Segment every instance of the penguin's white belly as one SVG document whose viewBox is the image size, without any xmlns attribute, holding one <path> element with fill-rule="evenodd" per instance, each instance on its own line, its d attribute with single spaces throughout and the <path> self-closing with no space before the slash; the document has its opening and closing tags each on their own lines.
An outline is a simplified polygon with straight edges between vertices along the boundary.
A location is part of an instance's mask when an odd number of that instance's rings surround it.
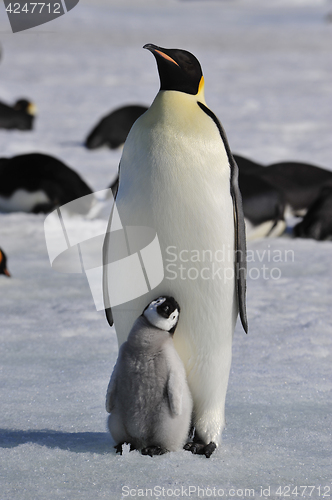
<svg viewBox="0 0 332 500">
<path fill-rule="evenodd" d="M 116 204 L 123 226 L 148 226 L 154 228 L 158 236 L 164 263 L 164 279 L 158 287 L 134 301 L 112 309 L 115 327 L 120 344 L 125 341 L 133 323 L 149 302 L 160 295 L 171 295 L 180 303 L 181 316 L 174 338 L 175 346 L 185 366 L 189 385 L 193 396 L 196 417 L 195 425 L 204 440 L 218 442 L 224 423 L 224 405 L 231 359 L 231 344 L 237 313 L 234 273 L 234 212 L 230 189 L 230 169 L 226 152 L 216 126 L 210 118 L 201 110 L 200 121 L 208 120 L 206 137 L 200 131 L 192 136 L 174 134 L 174 127 L 156 127 L 148 134 L 141 136 L 134 127 L 125 146 L 120 167 L 120 183 Z"/>
<path fill-rule="evenodd" d="M 40 190 L 33 192 L 29 192 L 23 189 L 17 189 L 9 198 L 0 196 L 0 211 L 7 212 L 13 212 L 17 211 L 28 212 L 32 211 L 35 206 L 39 204 L 47 203 L 50 201 L 44 191 Z"/>
</svg>

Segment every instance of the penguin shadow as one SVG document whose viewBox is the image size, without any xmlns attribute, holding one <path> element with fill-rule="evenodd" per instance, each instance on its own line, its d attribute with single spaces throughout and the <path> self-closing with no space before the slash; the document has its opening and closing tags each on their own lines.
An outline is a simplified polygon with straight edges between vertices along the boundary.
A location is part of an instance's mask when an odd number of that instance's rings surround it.
<svg viewBox="0 0 332 500">
<path fill-rule="evenodd" d="M 114 443 L 110 435 L 105 432 L 69 432 L 57 431 L 49 429 L 35 430 L 24 430 L 0 429 L 0 448 L 14 448 L 23 444 L 37 444 L 41 446 L 45 446 L 50 449 L 60 449 L 78 453 L 85 453 L 89 452 L 99 454 L 107 454 L 105 453 L 115 454 Z"/>
<path fill-rule="evenodd" d="M 58 142 L 60 143 L 58 144 L 63 147 L 78 147 L 83 148 L 85 145 L 83 141 L 75 140 L 66 140 Z"/>
</svg>

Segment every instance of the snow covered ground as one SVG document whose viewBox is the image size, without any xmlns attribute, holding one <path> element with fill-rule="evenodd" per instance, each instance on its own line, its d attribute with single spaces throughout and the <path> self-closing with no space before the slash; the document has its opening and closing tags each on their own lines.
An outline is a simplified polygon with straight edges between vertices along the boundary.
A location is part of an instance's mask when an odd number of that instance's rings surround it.
<svg viewBox="0 0 332 500">
<path fill-rule="evenodd" d="M 51 270 L 46 248 L 43 227 L 44 217 L 18 213 L 0 215 L 0 245 L 8 255 L 12 279 L 0 276 L 1 346 L 0 500 L 117 499 L 151 494 L 145 488 L 154 488 L 154 497 L 196 497 L 250 498 L 278 498 L 329 498 L 332 494 L 331 451 L 331 312 L 332 290 L 331 243 L 284 238 L 251 242 L 249 248 L 248 312 L 250 329 L 247 337 L 238 324 L 234 339 L 234 353 L 226 407 L 227 424 L 220 449 L 208 460 L 184 451 L 150 459 L 134 452 L 116 456 L 105 426 L 104 400 L 109 377 L 118 352 L 115 331 L 108 327 L 103 312 L 95 309 L 85 276 L 60 274 Z M 55 155 L 77 170 L 96 191 L 107 187 L 115 174 L 121 153 L 105 149 L 90 153 L 80 145 L 98 118 L 115 107 L 127 103 L 150 103 L 159 87 L 155 60 L 141 46 L 149 42 L 163 46 L 189 49 L 199 58 L 205 75 L 207 104 L 216 112 L 225 127 L 233 151 L 266 163 L 281 160 L 304 160 L 332 170 L 331 116 L 332 90 L 332 25 L 325 20 L 332 5 L 322 0 L 245 0 L 223 1 L 81 0 L 77 7 L 58 20 L 27 32 L 12 34 L 2 2 L 0 6 L 0 41 L 4 52 L 0 67 L 0 99 L 9 102 L 26 95 L 36 102 L 39 112 L 35 132 L 0 131 L 1 157 L 36 151 Z"/>
</svg>

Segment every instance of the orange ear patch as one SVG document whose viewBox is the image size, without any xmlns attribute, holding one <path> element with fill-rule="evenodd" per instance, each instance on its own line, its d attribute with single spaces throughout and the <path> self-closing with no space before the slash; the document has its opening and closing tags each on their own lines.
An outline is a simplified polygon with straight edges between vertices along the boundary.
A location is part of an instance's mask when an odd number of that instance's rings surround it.
<svg viewBox="0 0 332 500">
<path fill-rule="evenodd" d="M 0 249 L 0 263 L 1 263 L 3 259 L 3 255 Z"/>
<path fill-rule="evenodd" d="M 160 55 L 167 60 L 171 61 L 172 62 L 178 66 L 179 66 L 179 64 L 169 56 L 160 51 L 155 49 L 155 53 L 156 52 Z"/>
</svg>

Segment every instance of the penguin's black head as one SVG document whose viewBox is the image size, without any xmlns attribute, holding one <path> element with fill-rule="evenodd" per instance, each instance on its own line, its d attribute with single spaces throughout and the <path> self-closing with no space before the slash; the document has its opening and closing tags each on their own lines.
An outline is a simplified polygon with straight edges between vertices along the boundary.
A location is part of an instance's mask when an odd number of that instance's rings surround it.
<svg viewBox="0 0 332 500">
<path fill-rule="evenodd" d="M 178 49 L 165 49 L 152 44 L 147 44 L 142 47 L 150 50 L 154 55 L 156 59 L 161 83 L 160 90 L 169 90 L 180 91 L 188 94 L 197 95 L 204 83 L 204 81 L 201 67 L 199 62 L 194 55 L 187 51 Z"/>
<path fill-rule="evenodd" d="M 7 258 L 5 254 L 1 248 L 0 251 L 0 274 L 3 274 L 9 277 L 11 276 L 7 268 Z"/>
<path fill-rule="evenodd" d="M 17 100 L 13 107 L 16 111 L 21 111 L 26 113 L 32 116 L 35 116 L 37 110 L 35 105 L 31 102 L 26 99 L 21 99 Z"/>
<path fill-rule="evenodd" d="M 173 334 L 174 333 L 179 319 L 180 307 L 173 297 L 165 296 L 161 296 L 156 299 L 149 304 L 144 310 L 142 315 L 154 326 L 160 329 L 168 331 Z"/>
</svg>

